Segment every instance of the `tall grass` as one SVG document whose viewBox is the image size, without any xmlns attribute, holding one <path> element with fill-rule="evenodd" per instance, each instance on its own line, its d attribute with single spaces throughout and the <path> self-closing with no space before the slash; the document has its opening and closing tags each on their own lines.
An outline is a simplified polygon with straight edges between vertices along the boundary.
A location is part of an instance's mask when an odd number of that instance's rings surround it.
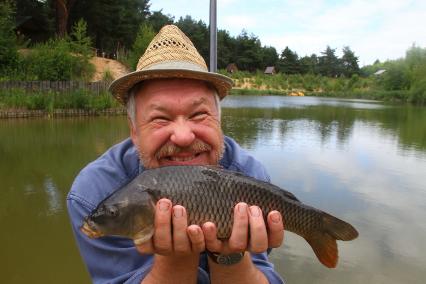
<svg viewBox="0 0 426 284">
<path fill-rule="evenodd" d="M 25 91 L 18 89 L 14 89 L 10 90 L 0 90 L 0 109 L 16 109 L 39 110 L 45 110 L 50 112 L 56 109 L 85 109 L 104 110 L 104 109 L 120 107 L 120 104 L 107 92 L 102 92 L 98 95 L 85 90 L 76 90 L 68 93 L 50 92 L 34 92 L 30 94 L 25 93 Z"/>
<path fill-rule="evenodd" d="M 329 97 L 352 98 L 358 98 L 400 102 L 407 102 L 417 104 L 426 104 L 426 81 L 419 80 L 411 89 L 399 90 L 389 90 L 382 88 L 381 78 L 377 77 L 361 77 L 355 74 L 350 78 L 340 77 L 334 78 L 311 74 L 302 75 L 298 74 L 290 75 L 280 73 L 273 75 L 267 75 L 260 72 L 255 73 L 239 72 L 228 74 L 222 69 L 221 73 L 233 78 L 235 83 L 235 87 L 230 94 L 249 95 L 286 95 L 293 91 L 303 91 L 305 95 Z"/>
</svg>

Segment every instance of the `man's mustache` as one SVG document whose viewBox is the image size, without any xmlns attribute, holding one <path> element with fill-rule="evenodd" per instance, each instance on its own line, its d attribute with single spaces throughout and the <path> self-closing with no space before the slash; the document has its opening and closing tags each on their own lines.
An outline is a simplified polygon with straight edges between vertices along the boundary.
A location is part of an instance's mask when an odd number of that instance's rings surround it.
<svg viewBox="0 0 426 284">
<path fill-rule="evenodd" d="M 157 151 L 155 155 L 156 159 L 159 159 L 177 154 L 183 152 L 196 154 L 202 152 L 209 151 L 213 148 L 208 144 L 203 142 L 203 141 L 196 139 L 193 143 L 188 146 L 182 147 L 178 146 L 171 142 L 170 141 L 165 144 Z"/>
</svg>

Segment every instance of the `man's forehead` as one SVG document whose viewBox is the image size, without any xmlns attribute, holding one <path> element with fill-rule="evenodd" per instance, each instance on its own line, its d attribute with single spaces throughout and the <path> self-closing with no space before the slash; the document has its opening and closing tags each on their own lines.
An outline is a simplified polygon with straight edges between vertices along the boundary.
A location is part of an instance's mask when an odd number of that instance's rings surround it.
<svg viewBox="0 0 426 284">
<path fill-rule="evenodd" d="M 192 98 L 189 102 L 188 100 L 188 104 L 191 108 L 195 108 L 204 104 L 208 104 L 211 102 L 205 97 L 195 97 L 197 98 Z M 168 109 L 169 107 L 170 106 L 165 106 L 165 104 L 154 100 L 146 105 L 147 108 L 151 110 L 155 110 L 164 111 Z M 173 102 L 172 102 L 173 104 L 175 103 Z"/>
</svg>

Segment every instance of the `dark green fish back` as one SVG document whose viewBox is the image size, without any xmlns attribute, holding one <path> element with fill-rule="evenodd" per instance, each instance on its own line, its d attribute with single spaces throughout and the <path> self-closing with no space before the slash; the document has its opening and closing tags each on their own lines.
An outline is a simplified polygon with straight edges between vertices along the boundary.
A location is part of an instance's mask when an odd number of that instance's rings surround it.
<svg viewBox="0 0 426 284">
<path fill-rule="evenodd" d="M 321 225 L 321 211 L 305 205 L 298 201 L 294 195 L 274 185 L 244 176 L 238 173 L 212 167 L 174 166 L 176 167 L 165 167 L 160 170 L 148 170 L 141 175 L 140 180 L 149 190 L 156 200 L 163 198 L 170 198 L 174 204 L 180 204 L 187 209 L 189 217 L 189 223 L 200 225 L 208 221 L 214 222 L 218 228 L 218 238 L 228 238 L 231 233 L 234 206 L 239 202 L 245 202 L 250 205 L 258 205 L 262 210 L 265 217 L 272 210 L 279 210 L 285 217 L 285 224 L 286 230 L 292 231 L 302 236 L 308 235 L 310 231 Z"/>
</svg>

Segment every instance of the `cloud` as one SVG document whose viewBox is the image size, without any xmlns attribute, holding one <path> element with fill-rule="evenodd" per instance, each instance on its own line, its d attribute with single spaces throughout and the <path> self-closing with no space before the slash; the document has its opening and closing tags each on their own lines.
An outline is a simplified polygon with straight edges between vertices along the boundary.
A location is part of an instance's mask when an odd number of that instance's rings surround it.
<svg viewBox="0 0 426 284">
<path fill-rule="evenodd" d="M 231 35 L 236 36 L 244 29 L 258 36 L 263 45 L 273 45 L 279 53 L 287 46 L 302 56 L 324 51 L 327 45 L 338 50 L 337 55 L 341 56 L 341 49 L 345 46 L 350 46 L 360 60 L 361 65 L 373 63 L 376 58 L 382 61 L 389 59 L 396 59 L 404 56 L 406 51 L 414 42 L 421 46 L 426 46 L 426 38 L 423 33 L 426 25 L 426 1 L 420 0 L 409 1 L 403 0 L 350 0 L 344 1 L 314 0 L 300 1 L 264 0 L 251 1 L 235 0 L 218 0 L 217 4 L 218 8 L 218 27 L 229 31 Z M 163 8 L 163 13 L 175 15 L 177 20 L 180 16 L 189 14 L 196 19 L 201 19 L 208 24 L 209 18 L 209 1 L 167 1 L 155 0 L 150 8 L 155 9 Z"/>
</svg>

